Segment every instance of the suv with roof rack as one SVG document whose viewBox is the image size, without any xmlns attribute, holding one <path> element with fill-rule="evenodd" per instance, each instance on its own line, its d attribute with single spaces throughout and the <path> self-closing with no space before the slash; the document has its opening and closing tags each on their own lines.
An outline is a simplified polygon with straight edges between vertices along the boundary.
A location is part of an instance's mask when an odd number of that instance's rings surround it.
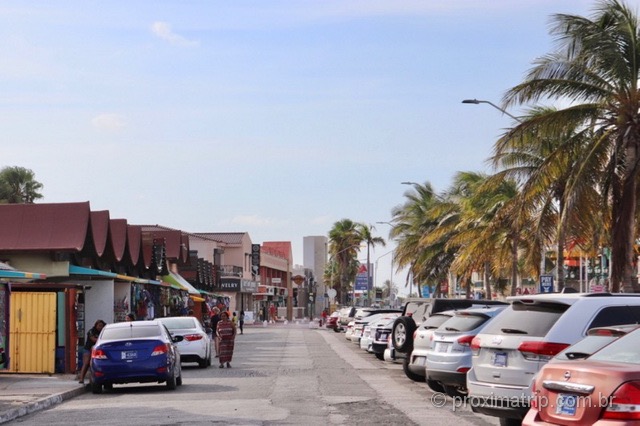
<svg viewBox="0 0 640 426">
<path fill-rule="evenodd" d="M 467 374 L 467 387 L 474 412 L 499 417 L 501 425 L 519 425 L 529 409 L 532 393 L 532 380 L 541 368 L 556 354 L 585 337 L 589 329 L 615 325 L 640 323 L 640 294 L 580 293 L 555 293 L 509 297 L 510 305 L 475 337 L 471 343 L 473 356 L 472 367 Z"/>
</svg>

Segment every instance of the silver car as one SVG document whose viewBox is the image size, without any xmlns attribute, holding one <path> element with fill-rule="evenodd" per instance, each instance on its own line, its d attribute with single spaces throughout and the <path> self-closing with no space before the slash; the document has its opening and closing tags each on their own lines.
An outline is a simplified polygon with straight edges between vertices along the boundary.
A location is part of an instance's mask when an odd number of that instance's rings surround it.
<svg viewBox="0 0 640 426">
<path fill-rule="evenodd" d="M 431 382 L 436 382 L 443 388 L 445 393 L 453 397 L 466 397 L 467 393 L 466 382 L 466 374 L 472 365 L 471 341 L 495 316 L 504 310 L 507 306 L 488 306 L 484 308 L 474 308 L 458 311 L 433 332 L 432 337 L 431 348 L 427 351 L 426 364 L 426 381 Z"/>
</svg>

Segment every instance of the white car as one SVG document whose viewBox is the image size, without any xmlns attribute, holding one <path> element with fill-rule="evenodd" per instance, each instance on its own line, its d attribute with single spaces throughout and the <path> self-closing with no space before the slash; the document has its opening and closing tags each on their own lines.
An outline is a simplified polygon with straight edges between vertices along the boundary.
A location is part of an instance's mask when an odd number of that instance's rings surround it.
<svg viewBox="0 0 640 426">
<path fill-rule="evenodd" d="M 369 352 L 373 352 L 372 346 L 377 332 L 378 328 L 386 325 L 394 320 L 401 314 L 399 313 L 389 313 L 387 314 L 380 314 L 380 318 L 374 319 L 364 326 L 363 332 L 360 341 L 360 348 Z"/>
<path fill-rule="evenodd" d="M 157 320 L 166 326 L 172 336 L 183 336 L 183 340 L 177 343 L 177 348 L 180 353 L 182 362 L 197 362 L 200 368 L 205 368 L 211 365 L 212 351 L 211 338 L 208 332 L 197 319 L 198 318 L 185 316 L 183 317 L 173 317 L 157 318 Z"/>
<path fill-rule="evenodd" d="M 472 357 L 472 367 L 467 374 L 467 389 L 474 402 L 472 411 L 498 417 L 502 425 L 520 424 L 530 406 L 532 395 L 532 379 L 548 361 L 562 350 L 584 338 L 590 328 L 626 324 L 640 323 L 640 294 L 578 293 L 553 293 L 525 296 L 508 297 L 511 305 L 491 321 L 471 342 Z"/>
</svg>

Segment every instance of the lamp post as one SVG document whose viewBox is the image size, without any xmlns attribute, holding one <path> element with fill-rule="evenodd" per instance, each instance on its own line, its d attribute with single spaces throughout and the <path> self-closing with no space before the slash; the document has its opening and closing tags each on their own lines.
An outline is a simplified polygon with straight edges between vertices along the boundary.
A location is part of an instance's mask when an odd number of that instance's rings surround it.
<svg viewBox="0 0 640 426">
<path fill-rule="evenodd" d="M 489 101 L 484 100 L 472 99 L 466 99 L 462 101 L 462 103 L 467 104 L 478 104 L 485 103 L 490 105 L 504 114 L 510 117 L 518 122 L 522 123 L 522 120 L 516 117 L 508 112 L 502 108 Z"/>
</svg>

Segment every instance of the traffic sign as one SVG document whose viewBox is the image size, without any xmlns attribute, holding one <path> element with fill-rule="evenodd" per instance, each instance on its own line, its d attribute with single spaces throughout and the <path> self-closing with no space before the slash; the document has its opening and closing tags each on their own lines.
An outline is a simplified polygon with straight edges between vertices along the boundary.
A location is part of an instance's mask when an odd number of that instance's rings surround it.
<svg viewBox="0 0 640 426">
<path fill-rule="evenodd" d="M 540 278 L 540 293 L 552 293 L 554 285 L 553 280 L 553 276 L 551 275 L 541 275 Z"/>
</svg>

